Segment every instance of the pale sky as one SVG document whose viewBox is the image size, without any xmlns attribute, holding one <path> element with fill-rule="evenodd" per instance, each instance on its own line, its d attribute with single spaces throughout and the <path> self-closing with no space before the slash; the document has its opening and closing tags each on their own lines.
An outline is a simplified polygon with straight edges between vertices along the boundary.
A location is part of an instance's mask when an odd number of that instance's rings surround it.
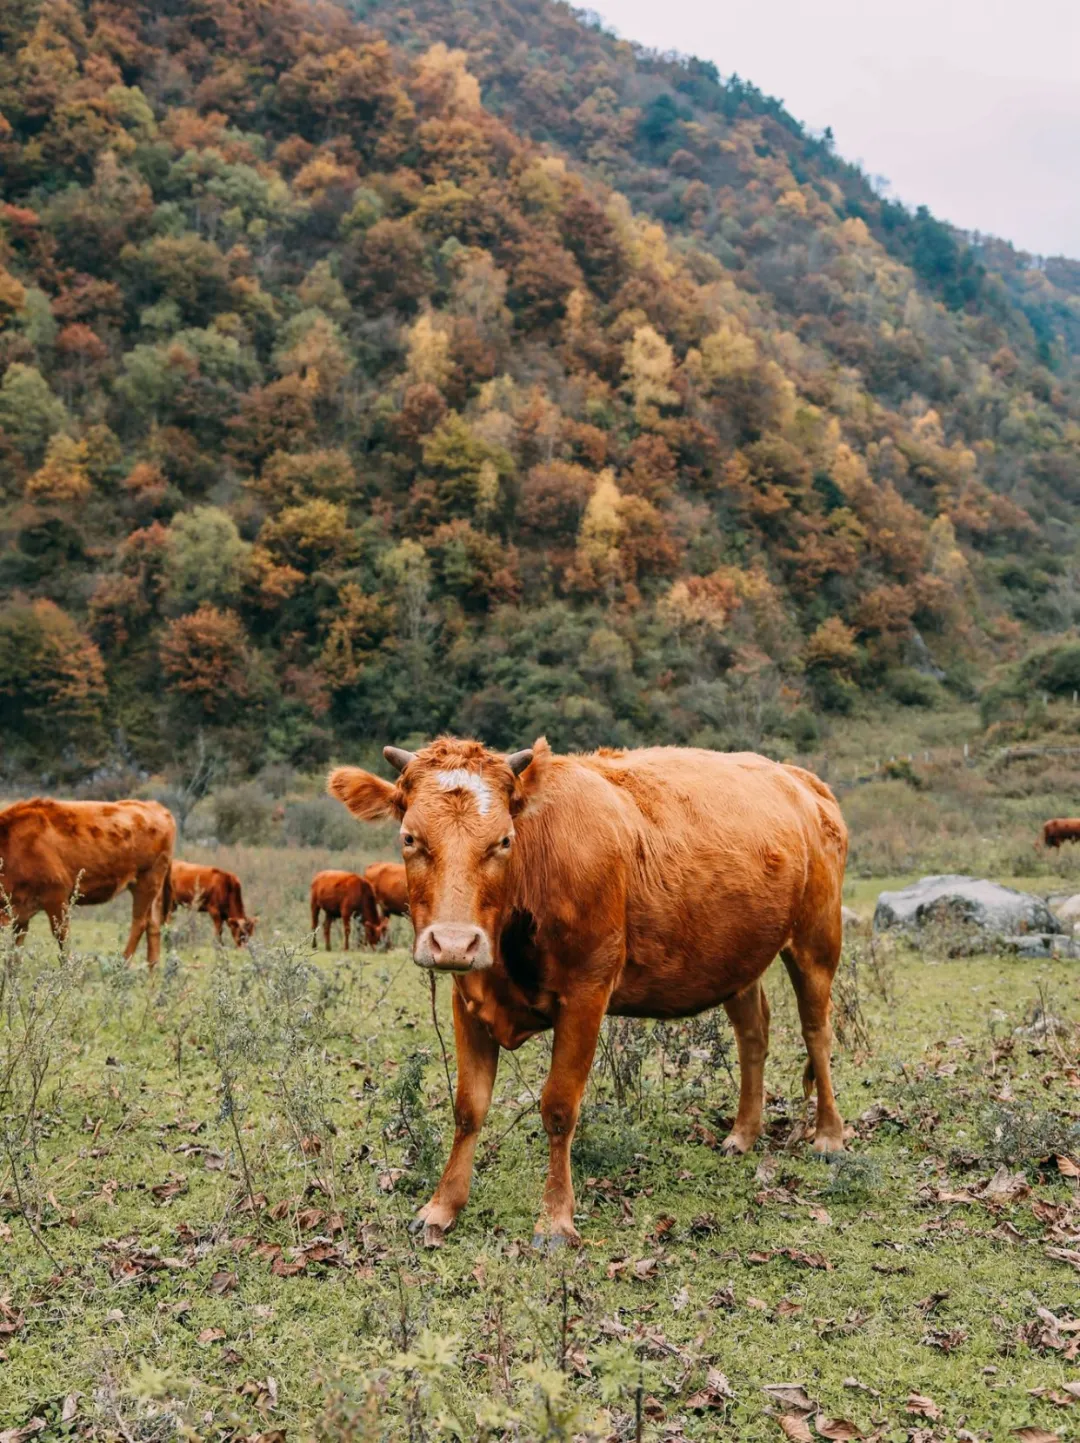
<svg viewBox="0 0 1080 1443">
<path fill-rule="evenodd" d="M 1080 258 L 1080 0 L 814 0 L 585 0 L 623 38 L 712 60 L 724 77 L 736 73 L 784 102 L 789 112 L 816 131 L 832 126 L 839 154 L 892 183 L 887 194 L 910 205 L 925 204 L 939 217 L 966 229 L 998 235 L 1033 253 Z"/>
</svg>

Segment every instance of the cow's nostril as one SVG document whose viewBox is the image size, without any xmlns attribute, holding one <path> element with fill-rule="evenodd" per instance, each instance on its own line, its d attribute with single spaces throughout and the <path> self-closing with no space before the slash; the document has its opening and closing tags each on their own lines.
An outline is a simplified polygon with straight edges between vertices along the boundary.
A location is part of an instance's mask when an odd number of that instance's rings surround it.
<svg viewBox="0 0 1080 1443">
<path fill-rule="evenodd" d="M 480 940 L 478 932 L 474 934 L 470 939 L 465 949 L 465 954 L 466 959 L 470 960 L 475 958 L 479 950 Z"/>
<path fill-rule="evenodd" d="M 435 961 L 439 960 L 443 952 L 443 948 L 436 933 L 433 930 L 429 935 L 429 940 L 432 956 Z"/>
</svg>

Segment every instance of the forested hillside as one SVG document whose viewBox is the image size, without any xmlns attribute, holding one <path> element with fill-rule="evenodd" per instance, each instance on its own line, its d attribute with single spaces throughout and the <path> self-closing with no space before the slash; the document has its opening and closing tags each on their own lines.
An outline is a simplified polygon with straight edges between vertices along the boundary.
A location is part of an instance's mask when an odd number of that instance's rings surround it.
<svg viewBox="0 0 1080 1443">
<path fill-rule="evenodd" d="M 650 740 L 790 748 L 811 742 L 828 713 L 881 702 L 931 705 L 944 687 L 970 694 L 986 667 L 1076 620 L 1075 508 L 1080 501 L 1079 283 L 1073 262 L 1036 266 L 1001 243 L 970 243 L 924 213 L 909 216 L 749 85 L 721 83 L 711 66 L 645 56 L 548 2 L 374 4 L 360 20 L 337 4 L 279 0 L 0 0 L 0 767 L 69 776 L 112 757 L 154 768 L 178 764 L 199 737 L 238 772 L 281 759 L 307 767 L 376 739 L 404 741 L 450 726 L 514 747 L 545 731 L 558 747 Z"/>
</svg>

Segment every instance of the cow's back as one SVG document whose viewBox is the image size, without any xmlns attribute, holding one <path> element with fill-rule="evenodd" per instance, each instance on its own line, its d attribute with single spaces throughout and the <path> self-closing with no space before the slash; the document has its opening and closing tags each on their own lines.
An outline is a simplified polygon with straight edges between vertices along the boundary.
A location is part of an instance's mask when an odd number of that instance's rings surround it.
<svg viewBox="0 0 1080 1443">
<path fill-rule="evenodd" d="M 549 902 L 534 889 L 526 908 L 550 921 L 552 908 L 563 913 L 562 924 L 569 931 L 597 915 L 611 928 L 622 921 L 627 965 L 612 1000 L 612 1010 L 672 1016 L 714 1004 L 727 972 L 733 978 L 767 966 L 811 912 L 826 908 L 839 924 L 840 890 L 846 853 L 846 829 L 832 793 L 813 775 L 750 753 L 725 754 L 693 749 L 656 748 L 553 759 L 533 824 L 523 817 L 518 829 L 523 838 L 535 825 L 544 854 L 540 868 Z"/>
<path fill-rule="evenodd" d="M 36 798 L 13 805 L 0 814 L 0 858 L 7 889 L 29 894 L 62 888 L 67 897 L 77 890 L 81 903 L 104 902 L 132 883 L 163 852 L 170 857 L 175 838 L 175 824 L 170 813 L 158 803 L 132 800 L 111 803 L 58 801 L 50 798 Z"/>
</svg>

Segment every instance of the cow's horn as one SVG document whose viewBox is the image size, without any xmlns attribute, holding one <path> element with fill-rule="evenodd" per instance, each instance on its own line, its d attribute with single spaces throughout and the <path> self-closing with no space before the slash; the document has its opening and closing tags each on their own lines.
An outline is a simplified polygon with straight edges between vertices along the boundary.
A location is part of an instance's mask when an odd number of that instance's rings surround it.
<svg viewBox="0 0 1080 1443">
<path fill-rule="evenodd" d="M 533 761 L 533 750 L 529 748 L 512 753 L 506 757 L 507 764 L 515 775 L 519 775 Z"/>
<path fill-rule="evenodd" d="M 400 774 L 410 763 L 416 759 L 416 754 L 407 750 L 391 746 L 385 746 L 383 750 L 384 759 Z"/>
</svg>

